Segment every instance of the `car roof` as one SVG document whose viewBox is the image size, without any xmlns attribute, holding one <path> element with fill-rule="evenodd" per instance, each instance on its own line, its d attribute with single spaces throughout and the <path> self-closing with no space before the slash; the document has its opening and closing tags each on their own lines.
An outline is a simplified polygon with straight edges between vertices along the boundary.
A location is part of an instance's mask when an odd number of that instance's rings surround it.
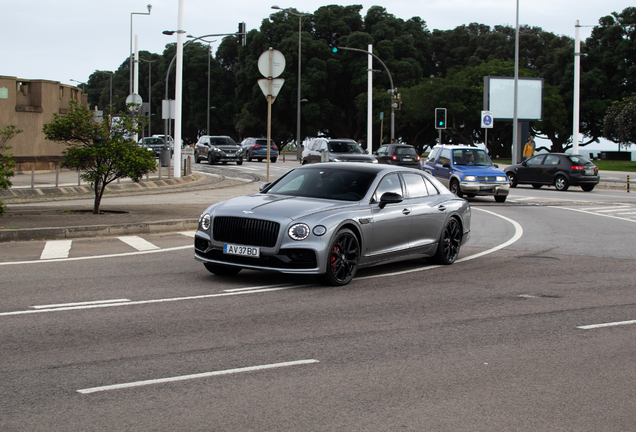
<svg viewBox="0 0 636 432">
<path fill-rule="evenodd" d="M 484 149 L 479 147 L 462 144 L 456 144 L 458 145 L 450 144 L 439 144 L 433 147 L 436 148 L 442 148 L 461 149 L 465 149 L 480 150 L 485 151 Z"/>
<path fill-rule="evenodd" d="M 376 174 L 383 171 L 392 172 L 396 171 L 407 172 L 411 172 L 415 171 L 423 173 L 423 171 L 411 168 L 393 165 L 350 162 L 326 162 L 322 163 L 302 165 L 302 166 L 295 169 L 309 170 L 314 169 L 314 170 L 328 168 L 352 171 L 364 173 L 371 173 Z"/>
</svg>

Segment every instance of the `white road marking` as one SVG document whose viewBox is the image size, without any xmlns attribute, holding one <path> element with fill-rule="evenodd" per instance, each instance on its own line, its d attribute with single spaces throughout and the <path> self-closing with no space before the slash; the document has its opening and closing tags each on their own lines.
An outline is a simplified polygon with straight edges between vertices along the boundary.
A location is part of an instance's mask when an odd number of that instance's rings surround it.
<svg viewBox="0 0 636 432">
<path fill-rule="evenodd" d="M 102 255 L 65 258 L 45 260 L 19 261 L 13 262 L 0 262 L 0 266 L 10 265 L 31 264 L 41 263 L 60 262 L 77 261 L 97 259 L 108 258 L 115 258 L 138 255 L 153 253 L 168 252 L 192 248 L 195 246 L 193 245 L 186 245 L 188 246 L 183 246 L 145 251 L 140 251 L 124 253 Z"/>
<path fill-rule="evenodd" d="M 36 309 L 47 309 L 76 306 L 89 305 L 101 304 L 110 303 L 115 303 L 128 302 L 132 300 L 126 299 L 114 299 L 112 300 L 91 301 L 85 302 L 67 303 L 63 304 L 41 305 L 35 306 L 31 306 L 31 308 Z"/>
<path fill-rule="evenodd" d="M 292 289 L 307 286 L 305 285 L 294 285 L 290 286 L 276 287 L 264 289 L 255 289 L 236 292 L 221 293 L 204 295 L 182 297 L 146 300 L 112 303 L 97 304 L 51 308 L 47 309 L 27 310 L 0 313 L 0 316 L 5 316 L 24 315 L 38 313 L 57 312 L 61 311 L 78 310 L 93 309 L 111 307 L 165 303 L 189 300 L 197 300 L 211 298 L 268 292 Z"/>
<path fill-rule="evenodd" d="M 523 201 L 530 200 L 541 199 L 538 197 L 510 197 L 515 201 Z"/>
<path fill-rule="evenodd" d="M 180 232 L 179 234 L 189 237 L 195 238 L 196 231 L 187 231 L 185 232 Z"/>
<path fill-rule="evenodd" d="M 45 260 L 63 258 L 67 258 L 69 255 L 72 243 L 72 240 L 54 240 L 52 241 L 47 241 L 43 250 L 40 257 L 41 260 Z"/>
<path fill-rule="evenodd" d="M 618 211 L 622 211 L 627 209 L 627 207 L 623 206 L 619 206 L 621 207 L 608 208 L 596 210 L 595 212 L 600 213 L 608 213 Z"/>
<path fill-rule="evenodd" d="M 618 326 L 625 325 L 636 324 L 636 320 L 630 320 L 628 321 L 615 322 L 596 324 L 590 325 L 578 326 L 575 328 L 582 329 L 594 329 L 608 327 Z"/>
<path fill-rule="evenodd" d="M 136 236 L 124 236 L 120 237 L 117 237 L 118 239 L 139 251 L 146 251 L 159 249 L 159 247 L 151 243 L 140 237 Z"/>
<path fill-rule="evenodd" d="M 601 216 L 630 222 L 636 222 L 636 220 L 616 216 L 603 213 L 588 211 L 585 210 L 566 207 L 554 206 L 548 206 L 552 208 L 567 210 L 584 213 L 597 216 Z"/>
<path fill-rule="evenodd" d="M 165 378 L 125 383 L 90 388 L 77 390 L 78 393 L 87 394 L 98 392 L 145 386 L 173 382 L 205 378 L 209 377 L 264 370 L 284 367 L 319 363 L 319 361 L 314 359 L 302 360 L 262 365 L 217 371 L 195 374 Z"/>
</svg>

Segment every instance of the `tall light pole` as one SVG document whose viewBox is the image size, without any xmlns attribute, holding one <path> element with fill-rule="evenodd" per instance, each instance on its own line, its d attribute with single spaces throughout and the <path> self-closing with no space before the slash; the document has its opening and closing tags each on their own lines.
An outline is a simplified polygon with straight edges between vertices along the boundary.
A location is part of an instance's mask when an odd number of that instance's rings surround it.
<svg viewBox="0 0 636 432">
<path fill-rule="evenodd" d="M 518 75 L 519 53 L 519 0 L 516 1 L 516 22 L 515 43 L 514 78 L 513 105 L 513 134 L 512 141 L 513 145 L 512 158 L 513 158 L 512 163 L 516 164 L 520 162 L 518 143 L 518 110 L 517 106 L 518 100 Z"/>
<path fill-rule="evenodd" d="M 207 102 L 207 121 L 206 134 L 210 136 L 210 109 L 211 111 L 210 102 L 211 80 L 210 74 L 211 72 L 211 43 L 216 42 L 216 40 L 211 41 L 201 41 L 208 43 L 208 73 L 207 71 L 208 79 Z M 195 38 L 195 36 L 191 35 L 187 35 L 188 38 Z M 195 39 L 200 39 L 199 37 Z"/>
<path fill-rule="evenodd" d="M 151 79 L 151 70 L 152 64 L 157 60 L 147 60 L 140 58 L 138 59 L 141 61 L 148 62 L 149 66 L 149 78 L 148 99 L 148 114 L 149 119 L 148 124 L 148 136 L 152 136 L 151 129 L 152 112 L 151 111 L 151 92 L 152 88 Z"/>
<path fill-rule="evenodd" d="M 152 7 L 152 5 L 148 3 L 147 7 L 148 11 L 143 13 L 135 12 L 131 13 L 130 26 L 130 85 L 129 94 L 133 94 L 133 15 L 150 15 Z"/>
<path fill-rule="evenodd" d="M 283 9 L 275 5 L 270 8 L 277 10 L 282 10 L 290 14 L 294 15 L 298 17 L 299 24 L 298 29 L 298 75 L 297 98 L 297 132 L 296 136 L 297 154 L 297 159 L 300 163 L 301 145 L 301 34 L 302 18 L 308 15 L 292 11 L 291 8 L 287 8 Z"/>
</svg>

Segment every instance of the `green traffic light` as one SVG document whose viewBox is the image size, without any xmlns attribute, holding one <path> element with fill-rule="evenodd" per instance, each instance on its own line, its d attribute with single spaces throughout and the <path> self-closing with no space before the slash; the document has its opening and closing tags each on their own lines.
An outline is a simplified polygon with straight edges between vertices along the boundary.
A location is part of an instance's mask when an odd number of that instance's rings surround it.
<svg viewBox="0 0 636 432">
<path fill-rule="evenodd" d="M 338 48 L 337 47 L 333 47 L 332 51 L 333 53 L 337 53 L 338 52 Z"/>
</svg>

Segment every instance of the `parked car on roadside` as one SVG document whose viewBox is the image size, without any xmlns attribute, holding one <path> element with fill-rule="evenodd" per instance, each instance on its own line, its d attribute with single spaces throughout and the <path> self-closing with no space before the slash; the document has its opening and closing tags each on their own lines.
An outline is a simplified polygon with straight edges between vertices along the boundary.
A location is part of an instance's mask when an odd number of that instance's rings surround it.
<svg viewBox="0 0 636 432">
<path fill-rule="evenodd" d="M 544 186 L 553 186 L 560 191 L 565 191 L 571 186 L 580 186 L 583 191 L 592 191 L 600 180 L 597 166 L 584 156 L 562 153 L 542 154 L 532 157 L 521 163 L 507 167 L 505 171 L 509 179 L 510 187 L 515 187 L 519 184 L 529 184 L 538 189 Z"/>
<path fill-rule="evenodd" d="M 244 139 L 241 144 L 243 151 L 243 158 L 248 161 L 255 159 L 259 162 L 267 159 L 267 138 L 256 138 L 250 137 Z M 278 158 L 278 148 L 274 142 L 270 140 L 270 161 L 274 164 Z"/>
<path fill-rule="evenodd" d="M 420 157 L 417 153 L 415 147 L 407 144 L 385 144 L 380 146 L 374 154 L 378 160 L 378 163 L 405 166 L 417 169 L 421 169 L 422 167 Z"/>
<path fill-rule="evenodd" d="M 452 192 L 461 197 L 465 195 L 469 197 L 480 196 L 494 196 L 495 201 L 504 203 L 509 193 L 510 186 L 507 175 L 493 163 L 486 152 L 482 149 L 465 145 L 437 145 L 433 149 L 426 160 L 423 169 L 442 182 Z"/>
<path fill-rule="evenodd" d="M 378 162 L 375 156 L 371 155 L 365 150 L 356 142 L 350 139 L 339 139 L 317 138 L 310 141 L 306 146 L 302 153 L 302 164 L 315 163 L 322 162 L 323 152 L 330 162 L 357 162 L 376 163 Z"/>
<path fill-rule="evenodd" d="M 392 165 L 357 163 L 322 163 L 297 167 L 273 182 L 262 185 L 259 193 L 211 205 L 201 215 L 194 242 L 196 260 L 202 262 L 207 270 L 217 275 L 230 276 L 238 274 L 243 268 L 299 275 L 317 275 L 327 285 L 345 285 L 351 281 L 359 268 L 397 261 L 429 257 L 439 264 L 450 265 L 457 259 L 461 247 L 469 240 L 471 212 L 468 202 L 452 194 L 438 181 L 424 172 Z"/>
<path fill-rule="evenodd" d="M 205 135 L 200 137 L 194 148 L 194 158 L 196 163 L 200 163 L 201 160 L 207 160 L 209 164 L 234 162 L 238 165 L 242 165 L 243 161 L 243 154 L 242 149 L 230 136 L 209 136 Z"/>
</svg>

